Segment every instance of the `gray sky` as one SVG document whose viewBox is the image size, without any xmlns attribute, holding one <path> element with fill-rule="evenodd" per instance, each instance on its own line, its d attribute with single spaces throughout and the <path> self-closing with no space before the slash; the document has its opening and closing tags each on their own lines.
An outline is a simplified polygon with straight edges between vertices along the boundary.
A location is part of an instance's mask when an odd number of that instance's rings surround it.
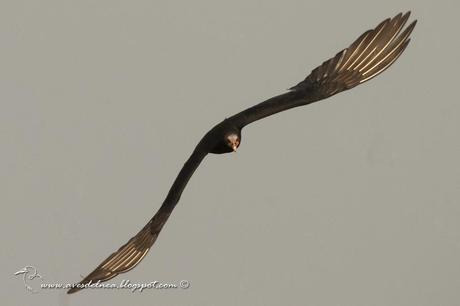
<svg viewBox="0 0 460 306">
<path fill-rule="evenodd" d="M 458 2 L 452 1 L 237 1 L 2 1 L 0 8 L 0 186 L 2 251 L 0 294 L 5 305 L 376 305 L 452 306 L 460 304 L 460 182 L 459 101 L 457 93 L 459 41 Z M 132 293 L 128 290 L 86 290 L 68 297 L 63 290 L 39 290 L 40 281 L 30 281 L 39 293 L 30 295 L 14 272 L 29 264 L 38 268 L 46 283 L 76 282 L 139 230 L 160 205 L 178 171 L 204 133 L 223 118 L 281 92 L 303 79 L 312 69 L 348 45 L 364 31 L 406 9 L 418 20 L 411 44 L 394 66 L 373 81 L 320 103 L 282 113 L 246 127 L 239 153 L 207 157 L 188 185 L 179 204 L 150 253 L 137 268 L 112 280 L 113 284 L 127 278 L 133 283 L 190 281 L 190 289 L 148 290 Z"/>
</svg>

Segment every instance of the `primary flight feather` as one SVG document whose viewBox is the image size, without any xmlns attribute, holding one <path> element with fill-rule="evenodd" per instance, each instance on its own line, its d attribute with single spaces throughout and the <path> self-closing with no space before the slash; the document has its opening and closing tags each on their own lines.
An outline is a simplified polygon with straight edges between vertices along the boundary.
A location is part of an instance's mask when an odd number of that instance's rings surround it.
<svg viewBox="0 0 460 306">
<path fill-rule="evenodd" d="M 142 260 L 156 240 L 162 228 L 179 200 L 183 190 L 196 169 L 208 153 L 220 154 L 236 151 L 241 141 L 241 130 L 250 123 L 279 112 L 325 99 L 342 91 L 352 88 L 373 78 L 389 67 L 403 52 L 410 41 L 409 37 L 416 24 L 415 20 L 404 29 L 410 14 L 407 12 L 385 20 L 373 29 L 365 32 L 347 48 L 338 53 L 311 72 L 304 80 L 293 87 L 286 93 L 279 95 L 247 109 L 221 122 L 212 128 L 200 141 L 179 173 L 159 210 L 147 224 L 132 238 L 124 245 L 106 259 L 92 272 L 81 281 L 74 285 L 67 293 L 72 293 L 84 288 L 86 284 L 106 281 L 133 268 Z"/>
</svg>

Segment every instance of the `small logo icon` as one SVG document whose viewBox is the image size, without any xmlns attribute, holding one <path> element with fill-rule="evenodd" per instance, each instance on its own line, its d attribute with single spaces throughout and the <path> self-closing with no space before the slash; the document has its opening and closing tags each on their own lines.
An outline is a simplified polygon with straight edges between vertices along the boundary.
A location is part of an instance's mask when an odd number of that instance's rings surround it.
<svg viewBox="0 0 460 306">
<path fill-rule="evenodd" d="M 37 293 L 29 284 L 29 282 L 37 278 L 42 279 L 44 278 L 39 274 L 38 273 L 37 269 L 33 266 L 25 266 L 24 268 L 14 273 L 15 276 L 22 275 L 23 277 L 24 287 L 25 285 L 26 290 L 32 293 Z"/>
</svg>

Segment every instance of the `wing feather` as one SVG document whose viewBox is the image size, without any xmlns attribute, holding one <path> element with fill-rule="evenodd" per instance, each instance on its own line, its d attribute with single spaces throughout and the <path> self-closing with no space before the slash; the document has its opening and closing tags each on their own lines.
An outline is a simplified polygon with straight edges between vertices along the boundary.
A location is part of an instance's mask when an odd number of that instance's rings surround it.
<svg viewBox="0 0 460 306">
<path fill-rule="evenodd" d="M 404 14 L 400 13 L 394 17 L 386 19 L 373 29 L 365 32 L 348 47 L 340 52 L 335 56 L 313 70 L 309 76 L 303 81 L 290 89 L 293 90 L 314 89 L 317 99 L 323 99 L 337 93 L 354 87 L 371 79 L 379 74 L 389 67 L 402 53 L 410 41 L 409 37 L 417 21 L 412 22 L 401 34 L 401 32 L 410 16 L 410 11 Z"/>
<path fill-rule="evenodd" d="M 291 88 L 289 92 L 276 96 L 249 108 L 231 117 L 236 126 L 243 127 L 255 121 L 285 110 L 322 100 L 345 90 L 350 89 L 375 77 L 392 65 L 397 58 L 403 53 L 410 41 L 409 37 L 415 26 L 417 21 L 412 22 L 407 28 L 403 30 L 410 16 L 410 11 L 404 14 L 400 13 L 394 17 L 386 19 L 380 23 L 374 28 L 363 33 L 348 47 L 339 52 L 334 56 L 317 67 L 301 82 Z"/>
<path fill-rule="evenodd" d="M 71 287 L 67 293 L 73 293 L 85 288 L 89 284 L 107 281 L 121 273 L 124 273 L 132 269 L 140 263 L 155 242 L 160 232 L 178 201 L 183 190 L 194 172 L 208 152 L 203 149 L 201 142 L 184 165 L 173 184 L 163 204 L 159 210 L 149 222 L 133 237 L 126 243 L 108 257 L 88 275 L 82 280 Z"/>
<path fill-rule="evenodd" d="M 139 264 L 156 240 L 161 229 L 168 217 L 166 214 L 162 216 L 157 216 L 156 226 L 153 226 L 155 217 L 137 234 L 115 252 L 113 253 L 106 259 L 92 272 L 81 281 L 74 285 L 67 293 L 74 293 L 84 288 L 88 284 L 93 284 L 99 281 L 103 282 L 109 280 L 121 273 L 124 273 L 132 269 Z"/>
</svg>

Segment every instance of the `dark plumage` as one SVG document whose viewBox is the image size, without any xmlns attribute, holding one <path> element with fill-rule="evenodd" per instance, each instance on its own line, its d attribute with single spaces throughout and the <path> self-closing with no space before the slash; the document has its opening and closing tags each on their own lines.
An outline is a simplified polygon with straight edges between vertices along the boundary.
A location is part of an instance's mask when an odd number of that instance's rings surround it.
<svg viewBox="0 0 460 306">
<path fill-rule="evenodd" d="M 224 120 L 212 128 L 200 141 L 178 175 L 160 209 L 140 232 L 132 238 L 118 250 L 101 263 L 98 267 L 67 293 L 72 293 L 80 290 L 82 285 L 99 281 L 106 281 L 133 268 L 142 260 L 157 238 L 161 230 L 177 203 L 187 183 L 201 162 L 208 153 L 222 154 L 234 151 L 239 145 L 241 141 L 241 130 L 247 125 L 255 121 L 282 111 L 321 100 L 365 82 L 376 76 L 389 67 L 402 53 L 410 42 L 409 37 L 417 21 L 412 22 L 404 31 L 403 28 L 409 17 L 410 11 L 404 15 L 400 13 L 391 19 L 386 19 L 374 29 L 367 31 L 348 47 L 312 71 L 308 77 L 285 93 L 267 100 Z"/>
</svg>

